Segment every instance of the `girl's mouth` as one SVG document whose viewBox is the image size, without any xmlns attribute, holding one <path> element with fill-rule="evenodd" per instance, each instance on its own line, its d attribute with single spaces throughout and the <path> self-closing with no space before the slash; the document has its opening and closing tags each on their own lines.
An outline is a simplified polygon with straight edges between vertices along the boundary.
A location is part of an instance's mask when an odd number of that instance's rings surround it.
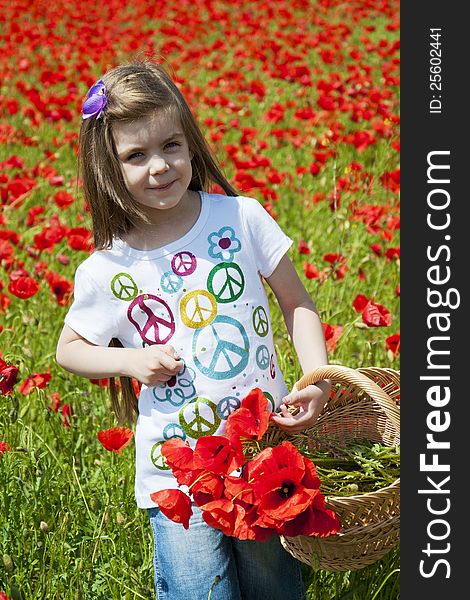
<svg viewBox="0 0 470 600">
<path fill-rule="evenodd" d="M 156 191 L 163 191 L 169 189 L 174 182 L 172 181 L 167 184 L 159 186 L 152 187 L 149 189 Z"/>
</svg>

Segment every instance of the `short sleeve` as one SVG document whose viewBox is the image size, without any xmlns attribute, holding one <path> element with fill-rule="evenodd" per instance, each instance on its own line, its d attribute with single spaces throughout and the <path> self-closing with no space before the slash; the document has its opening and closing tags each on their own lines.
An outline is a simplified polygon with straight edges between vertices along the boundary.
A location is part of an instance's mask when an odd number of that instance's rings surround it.
<svg viewBox="0 0 470 600">
<path fill-rule="evenodd" d="M 114 316 L 114 312 L 107 297 L 94 281 L 82 264 L 76 270 L 74 281 L 74 297 L 73 302 L 64 320 L 66 324 L 82 337 L 94 344 L 107 347 L 112 338 L 117 336 L 117 329 Z"/>
<path fill-rule="evenodd" d="M 258 270 L 261 275 L 266 278 L 271 275 L 293 242 L 283 231 L 277 223 L 256 199 L 245 197 L 240 198 L 245 229 L 251 241 L 254 259 Z"/>
</svg>

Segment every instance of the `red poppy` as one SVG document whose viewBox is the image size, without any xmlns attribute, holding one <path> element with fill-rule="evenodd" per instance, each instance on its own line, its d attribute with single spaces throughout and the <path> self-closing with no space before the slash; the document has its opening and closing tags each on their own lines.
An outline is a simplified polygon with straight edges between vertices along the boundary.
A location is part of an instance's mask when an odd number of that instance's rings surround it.
<svg viewBox="0 0 470 600">
<path fill-rule="evenodd" d="M 332 353 L 336 348 L 337 342 L 343 333 L 344 327 L 339 325 L 333 325 L 326 323 L 322 323 L 326 343 L 327 351 Z"/>
<path fill-rule="evenodd" d="M 209 472 L 203 472 L 197 476 L 194 481 L 189 487 L 191 493 L 194 501 L 197 506 L 203 505 L 211 501 L 217 500 L 222 497 L 224 490 L 224 480 L 222 476 Z"/>
<path fill-rule="evenodd" d="M 39 286 L 37 282 L 32 277 L 28 276 L 23 276 L 10 282 L 8 287 L 8 291 L 15 296 L 22 299 L 26 299 L 30 298 L 36 294 L 39 290 Z"/>
<path fill-rule="evenodd" d="M 174 437 L 164 442 L 161 447 L 161 453 L 164 458 L 166 463 L 171 469 L 179 485 L 191 485 L 205 470 L 201 468 L 195 467 L 193 459 L 194 457 L 194 452 L 187 442 L 178 437 Z"/>
<path fill-rule="evenodd" d="M 47 385 L 51 378 L 51 373 L 34 373 L 25 379 L 20 385 L 18 389 L 23 395 L 27 395 L 31 393 L 34 388 L 44 389 Z"/>
<path fill-rule="evenodd" d="M 357 294 L 353 302 L 353 306 L 356 312 L 362 312 L 365 307 L 367 306 L 368 300 L 366 296 L 362 294 Z"/>
<path fill-rule="evenodd" d="M 18 373 L 18 367 L 7 363 L 2 359 L 0 357 L 0 392 L 5 395 L 10 394 L 16 382 Z"/>
<path fill-rule="evenodd" d="M 70 404 L 64 404 L 61 409 L 62 419 L 63 424 L 66 428 L 70 428 L 71 419 L 73 416 L 73 410 Z"/>
<path fill-rule="evenodd" d="M 245 509 L 240 505 L 226 498 L 221 498 L 201 506 L 202 516 L 205 522 L 211 526 L 221 531 L 226 535 L 233 536 L 238 526 L 239 521 L 245 516 Z"/>
<path fill-rule="evenodd" d="M 308 262 L 304 262 L 304 272 L 305 276 L 309 279 L 313 279 L 318 278 L 320 274 L 318 268 L 314 265 Z"/>
<path fill-rule="evenodd" d="M 294 519 L 286 522 L 282 526 L 278 531 L 279 534 L 291 537 L 299 535 L 325 537 L 339 533 L 341 526 L 341 521 L 337 514 L 330 509 L 325 509 L 325 501 L 324 497 L 319 490 L 315 490 L 313 501 L 309 507 Z"/>
<path fill-rule="evenodd" d="M 248 464 L 249 480 L 253 480 L 253 489 L 260 519 L 258 523 L 265 523 L 269 526 L 273 524 L 281 525 L 286 521 L 291 520 L 300 514 L 311 504 L 315 490 L 319 488 L 320 481 L 311 470 L 306 471 L 304 456 L 289 442 L 284 442 L 279 446 L 267 448 L 260 453 Z M 267 522 L 263 517 L 268 516 Z"/>
<path fill-rule="evenodd" d="M 192 514 L 191 500 L 188 495 L 177 489 L 165 489 L 150 494 L 151 500 L 156 503 L 163 514 L 174 522 L 182 524 L 186 530 L 189 528 L 189 521 Z"/>
<path fill-rule="evenodd" d="M 121 450 L 130 444 L 134 434 L 131 430 L 125 427 L 116 427 L 105 430 L 99 431 L 97 435 L 98 439 L 107 450 L 120 454 Z"/>
<path fill-rule="evenodd" d="M 230 414 L 227 420 L 226 428 L 226 432 L 229 438 L 244 437 L 242 438 L 260 440 L 268 428 L 271 411 L 269 401 L 263 393 L 260 388 L 253 388 L 242 401 L 240 407 Z"/>
<path fill-rule="evenodd" d="M 364 308 L 362 312 L 362 317 L 364 322 L 370 327 L 389 326 L 392 322 L 392 318 L 389 310 L 384 306 L 376 303 L 372 300 L 369 300 L 367 304 Z"/>
<path fill-rule="evenodd" d="M 216 474 L 225 475 L 237 469 L 243 465 L 245 461 L 242 447 L 240 443 L 232 443 L 227 437 L 221 436 L 214 435 L 210 436 L 204 436 L 198 439 L 196 445 L 194 453 L 193 462 L 195 468 L 202 468 Z"/>
<path fill-rule="evenodd" d="M 0 600 L 10 600 L 8 596 L 3 592 L 0 592 Z"/>
<path fill-rule="evenodd" d="M 299 241 L 298 250 L 300 254 L 309 254 L 312 252 L 311 251 L 307 243 L 302 239 Z"/>
<path fill-rule="evenodd" d="M 11 449 L 10 445 L 3 441 L 0 441 L 0 455 L 3 454 Z M 1 600 L 1 596 L 0 595 L 0 600 Z"/>
<path fill-rule="evenodd" d="M 396 333 L 386 338 L 385 343 L 386 343 L 386 347 L 391 351 L 394 357 L 398 356 L 400 352 L 400 333 Z"/>
</svg>

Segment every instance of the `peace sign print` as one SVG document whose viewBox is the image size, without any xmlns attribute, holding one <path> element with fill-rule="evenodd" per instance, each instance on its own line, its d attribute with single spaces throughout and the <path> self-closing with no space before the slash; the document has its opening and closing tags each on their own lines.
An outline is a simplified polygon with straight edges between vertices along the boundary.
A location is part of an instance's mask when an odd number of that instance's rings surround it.
<svg viewBox="0 0 470 600">
<path fill-rule="evenodd" d="M 183 280 L 181 276 L 171 271 L 168 271 L 161 276 L 160 285 L 163 290 L 164 291 L 170 294 L 176 293 L 181 288 L 183 284 Z"/>
<path fill-rule="evenodd" d="M 269 392 L 263 391 L 264 396 L 267 398 L 271 405 L 271 410 L 274 411 L 275 411 L 275 402 L 273 397 Z"/>
<path fill-rule="evenodd" d="M 269 331 L 268 317 L 264 308 L 260 304 L 254 311 L 252 317 L 253 325 L 256 333 L 261 337 L 265 337 Z"/>
<path fill-rule="evenodd" d="M 223 262 L 214 267 L 209 274 L 207 284 L 208 289 L 215 297 L 218 303 L 229 303 L 239 298 L 244 290 L 245 281 L 244 276 L 239 266 L 235 263 Z"/>
<path fill-rule="evenodd" d="M 213 295 L 205 290 L 195 290 L 187 293 L 181 300 L 180 307 L 181 319 L 186 326 L 195 329 L 204 327 L 213 321 L 217 313 L 217 304 Z"/>
<path fill-rule="evenodd" d="M 121 300 L 127 301 L 131 301 L 136 297 L 138 293 L 138 289 L 137 285 L 131 276 L 125 272 L 121 272 L 114 276 L 110 284 L 111 290 L 114 296 Z"/>
<path fill-rule="evenodd" d="M 174 255 L 171 264 L 173 272 L 178 275 L 182 276 L 186 276 L 192 274 L 195 270 L 197 265 L 197 261 L 195 256 L 190 252 L 186 251 L 182 251 Z"/>
<path fill-rule="evenodd" d="M 194 381 L 196 374 L 194 370 L 186 365 L 177 375 L 172 377 L 165 383 L 151 389 L 156 400 L 162 403 L 167 402 L 174 407 L 180 408 L 184 403 L 184 402 L 196 395 L 196 390 L 194 385 Z"/>
<path fill-rule="evenodd" d="M 165 426 L 163 433 L 164 440 L 168 440 L 177 437 L 184 441 L 186 439 L 186 435 L 182 428 L 179 424 L 175 423 L 170 423 Z"/>
<path fill-rule="evenodd" d="M 136 328 L 144 343 L 150 345 L 166 343 L 172 336 L 175 330 L 175 324 L 174 317 L 167 303 L 162 299 L 154 295 L 148 294 L 143 294 L 136 297 L 132 302 L 128 309 L 127 315 L 129 320 Z"/>
<path fill-rule="evenodd" d="M 158 441 L 153 445 L 150 453 L 150 457 L 153 464 L 157 469 L 162 470 L 170 470 L 170 467 L 167 465 L 163 456 L 161 453 L 161 447 L 164 441 Z"/>
<path fill-rule="evenodd" d="M 196 330 L 193 337 L 192 350 L 195 365 L 203 374 L 212 379 L 222 380 L 234 377 L 244 370 L 248 363 L 249 353 L 249 341 L 245 330 L 239 322 L 232 318 L 225 315 L 218 315 L 209 326 Z M 208 348 L 214 351 L 208 353 Z"/>
<path fill-rule="evenodd" d="M 197 439 L 203 436 L 212 435 L 216 432 L 222 420 L 217 413 L 217 406 L 210 399 L 201 396 L 194 399 L 185 405 L 179 412 L 179 421 L 181 426 L 184 431 L 190 438 Z"/>
<path fill-rule="evenodd" d="M 276 375 L 276 371 L 275 367 L 274 356 L 275 355 L 271 354 L 270 361 L 270 375 L 272 379 L 274 379 Z"/>
<path fill-rule="evenodd" d="M 256 362 L 259 368 L 263 370 L 267 369 L 270 364 L 270 354 L 269 350 L 266 345 L 262 345 L 257 348 L 256 353 Z"/>
<path fill-rule="evenodd" d="M 217 405 L 217 413 L 221 419 L 226 420 L 231 413 L 239 407 L 241 403 L 240 399 L 234 396 L 228 396 L 219 401 Z"/>
</svg>

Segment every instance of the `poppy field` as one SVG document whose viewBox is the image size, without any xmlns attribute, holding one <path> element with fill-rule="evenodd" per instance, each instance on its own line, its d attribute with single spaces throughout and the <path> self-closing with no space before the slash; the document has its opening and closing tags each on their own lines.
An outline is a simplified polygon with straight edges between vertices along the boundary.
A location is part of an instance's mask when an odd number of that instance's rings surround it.
<svg viewBox="0 0 470 600">
<path fill-rule="evenodd" d="M 399 0 L 224 0 L 156 3 L 149 0 L 111 0 L 97 4 L 60 0 L 0 0 L 0 547 L 0 600 L 112 600 L 153 598 L 152 534 L 146 513 L 135 506 L 132 425 L 118 437 L 109 434 L 118 422 L 110 409 L 108 380 L 88 380 L 63 371 L 55 361 L 56 343 L 72 298 L 74 271 L 93 248 L 89 211 L 81 187 L 76 158 L 82 104 L 87 92 L 106 69 L 146 56 L 164 64 L 183 92 L 231 184 L 243 195 L 257 198 L 294 242 L 288 253 L 321 315 L 331 364 L 400 368 L 400 112 Z M 309 600 L 396 600 L 399 596 L 399 548 L 366 569 L 333 573 L 302 567 Z M 272 324 L 280 367 L 290 388 L 302 374 L 278 306 L 270 292 Z"/>
</svg>

